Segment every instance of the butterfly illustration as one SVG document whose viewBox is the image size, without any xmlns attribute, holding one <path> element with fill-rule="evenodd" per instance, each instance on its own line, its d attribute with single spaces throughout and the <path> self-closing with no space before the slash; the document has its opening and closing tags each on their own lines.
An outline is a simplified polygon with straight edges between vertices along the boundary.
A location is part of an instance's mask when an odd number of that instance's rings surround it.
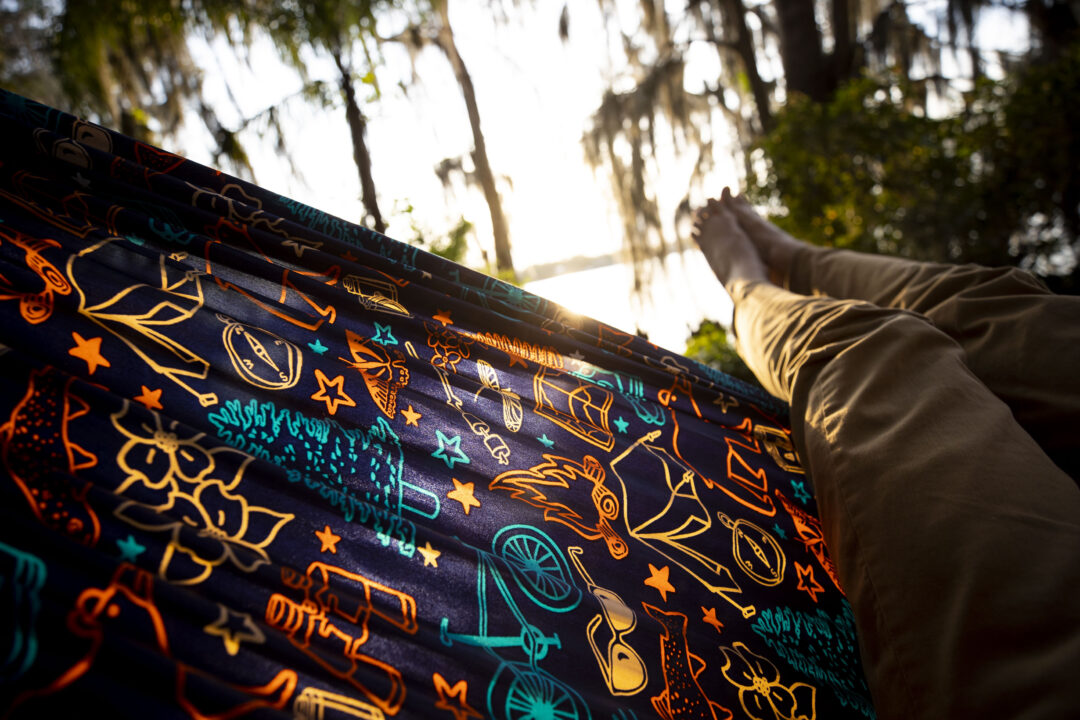
<svg viewBox="0 0 1080 720">
<path fill-rule="evenodd" d="M 409 374 L 403 353 L 392 348 L 386 348 L 350 330 L 345 330 L 352 361 L 338 358 L 360 372 L 369 393 L 382 412 L 388 417 L 393 418 L 396 413 L 397 392 L 409 383 Z"/>
</svg>

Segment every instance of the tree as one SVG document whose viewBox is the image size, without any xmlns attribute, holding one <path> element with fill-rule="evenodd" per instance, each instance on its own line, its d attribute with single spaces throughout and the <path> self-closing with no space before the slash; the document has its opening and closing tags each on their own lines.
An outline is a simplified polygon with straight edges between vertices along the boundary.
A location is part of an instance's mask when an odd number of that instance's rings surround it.
<svg viewBox="0 0 1080 720">
<path fill-rule="evenodd" d="M 0 66 L 0 80 L 12 90 L 116 128 L 129 135 L 148 142 L 175 134 L 188 111 L 194 110 L 214 140 L 214 162 L 227 161 L 238 174 L 254 175 L 237 130 L 225 127 L 203 95 L 202 74 L 188 51 L 187 39 L 196 32 L 207 37 L 223 36 L 235 43 L 230 30 L 233 23 L 244 25 L 251 21 L 250 5 L 214 0 L 86 0 L 78 2 L 49 2 L 45 0 L 31 0 L 4 4 L 0 14 L 5 49 Z M 270 117 L 270 129 L 277 132 L 279 145 L 285 144 L 279 128 Z"/>
<path fill-rule="evenodd" d="M 1020 264 L 1044 276 L 1072 275 L 1073 288 L 1078 277 L 1076 251 L 1080 243 L 1080 110 L 1073 98 L 1080 96 L 1080 44 L 1055 59 L 1022 67 L 1001 82 L 983 78 L 966 96 L 962 112 L 936 119 L 911 109 L 906 93 L 910 87 L 868 78 L 842 86 L 826 104 L 795 99 L 777 115 L 777 128 L 759 142 L 761 172 L 751 179 L 749 190 L 758 203 L 787 209 L 774 220 L 794 235 L 822 244 L 938 261 L 975 262 L 990 265 Z"/>
<path fill-rule="evenodd" d="M 63 95 L 57 75 L 53 71 L 49 56 L 52 39 L 51 23 L 55 20 L 55 11 L 42 0 L 25 0 L 24 2 L 0 4 L 0 77 L 4 86 L 25 96 L 34 98 L 54 106 L 62 102 Z"/>
<path fill-rule="evenodd" d="M 436 42 L 445 54 L 453 69 L 465 102 L 474 141 L 473 161 L 490 213 L 493 231 L 497 271 L 514 275 L 509 232 L 488 158 L 473 84 L 469 73 L 457 47 L 449 16 L 449 0 L 433 0 L 432 4 L 439 19 Z"/>
<path fill-rule="evenodd" d="M 285 0 L 250 0 L 241 4 L 219 0 L 88 0 L 59 3 L 32 0 L 0 10 L 0 27 L 6 39 L 1 68 L 8 87 L 114 127 L 131 136 L 149 141 L 176 133 L 187 110 L 194 108 L 215 141 L 214 163 L 226 158 L 239 173 L 254 174 L 239 135 L 256 118 L 246 118 L 235 130 L 225 127 L 202 93 L 202 73 L 188 51 L 188 38 L 193 34 L 226 38 L 237 51 L 250 44 L 254 32 L 266 31 L 286 61 L 308 81 L 304 48 L 328 54 L 338 73 L 338 85 L 351 135 L 367 223 L 382 233 L 387 228 L 379 209 L 365 135 L 366 123 L 358 92 L 353 49 L 359 44 L 366 70 L 360 77 L 374 87 L 374 61 L 364 40 L 374 37 L 375 8 L 389 6 L 391 2 L 322 0 L 298 3 Z M 258 114 L 275 134 L 278 149 L 287 152 L 286 140 L 277 121 L 276 105 Z M 309 82 L 305 94 L 326 103 L 327 94 L 323 85 Z"/>
<path fill-rule="evenodd" d="M 350 133 L 361 189 L 361 199 L 367 215 L 364 222 L 380 233 L 386 232 L 386 225 L 379 207 L 372 169 L 372 160 L 366 139 L 367 123 L 358 93 L 355 48 L 361 49 L 364 73 L 360 76 L 362 84 L 368 85 L 378 94 L 374 60 L 368 43 L 375 39 L 376 10 L 391 7 L 391 0 L 307 0 L 300 2 L 285 0 L 271 0 L 260 5 L 259 26 L 266 29 L 283 59 L 294 68 L 308 81 L 308 65 L 303 50 L 307 48 L 330 55 L 338 74 L 337 80 Z"/>
<path fill-rule="evenodd" d="M 701 363 L 756 386 L 761 386 L 753 373 L 738 354 L 728 338 L 726 329 L 715 321 L 705 320 L 693 331 L 688 339 L 684 355 Z"/>
<path fill-rule="evenodd" d="M 475 90 L 471 75 L 460 53 L 450 21 L 449 0 L 423 0 L 413 7 L 415 18 L 402 32 L 383 40 L 403 43 L 413 51 L 421 50 L 428 45 L 434 45 L 444 54 L 453 71 L 465 104 L 473 139 L 472 161 L 475 169 L 475 179 L 481 187 L 491 217 L 497 272 L 507 280 L 515 281 L 509 229 L 502 206 L 502 202 L 488 156 Z M 444 161 L 443 172 L 448 168 Z"/>
<path fill-rule="evenodd" d="M 933 34 L 913 21 L 903 1 L 880 5 L 850 0 L 777 0 L 751 5 L 741 0 L 688 0 L 685 17 L 669 18 L 662 0 L 642 0 L 637 25 L 631 32 L 620 28 L 612 0 L 600 0 L 631 72 L 617 79 L 621 92 L 606 92 L 583 139 L 588 159 L 610 173 L 634 263 L 664 252 L 655 194 L 657 154 L 652 129 L 665 125 L 681 132 L 684 152 L 711 153 L 707 142 L 684 128 L 708 124 L 718 112 L 740 138 L 746 178 L 767 177 L 756 196 L 780 211 L 781 221 L 830 242 L 920 257 L 1022 262 L 1043 273 L 1065 268 L 1075 208 L 1076 182 L 1057 165 L 1075 161 L 1074 141 L 1064 98 L 1074 97 L 1065 67 L 1037 81 L 1062 90 L 1062 96 L 1032 93 L 1036 81 L 1028 75 L 995 88 L 984 83 L 984 54 L 974 41 L 974 28 L 986 0 L 949 0 L 943 27 Z M 1032 0 L 1021 6 L 1032 26 L 1032 57 L 1043 63 L 1068 56 L 1077 36 L 1077 12 L 1063 0 Z M 686 92 L 681 81 L 689 47 L 696 43 L 713 45 L 722 63 L 719 77 L 701 93 Z M 1017 137 L 1022 116 L 1043 149 L 1053 137 L 1058 148 L 1036 158 Z M 940 57 L 947 48 L 969 58 L 967 75 L 944 76 Z M 964 108 L 955 118 L 932 120 L 926 112 L 931 95 Z M 679 212 L 683 212 L 710 159 L 698 156 Z M 771 78 L 760 70 L 777 56 L 784 72 Z"/>
<path fill-rule="evenodd" d="M 658 130 L 657 115 L 663 113 L 674 139 L 680 132 L 699 148 L 698 164 L 707 162 L 711 148 L 703 139 L 697 124 L 708 113 L 708 103 L 703 97 L 686 94 L 682 88 L 684 67 L 681 58 L 674 57 L 643 70 L 646 74 L 633 90 L 622 93 L 609 89 L 604 95 L 600 105 L 583 137 L 586 159 L 595 168 L 607 165 L 613 193 L 623 224 L 624 242 L 633 264 L 635 289 L 640 292 L 648 281 L 649 260 L 656 258 L 663 259 L 669 250 L 658 205 L 650 186 L 646 166 L 656 147 Z"/>
<path fill-rule="evenodd" d="M 696 149 L 698 174 L 704 173 L 710 163 L 712 146 L 701 131 L 711 111 L 709 96 L 685 92 L 683 84 L 685 62 L 682 49 L 675 40 L 662 0 L 646 0 L 641 3 L 642 19 L 641 32 L 627 33 L 617 26 L 617 13 L 612 0 L 602 0 L 601 8 L 607 19 L 606 25 L 617 37 L 628 73 L 619 80 L 629 80 L 633 87 L 624 91 L 615 90 L 614 83 L 605 92 L 582 138 L 586 160 L 595 168 L 605 167 L 609 175 L 613 194 L 623 223 L 624 243 L 633 264 L 635 289 L 640 292 L 649 281 L 648 272 L 653 259 L 663 260 L 669 248 L 653 186 L 654 173 L 650 171 L 650 161 L 655 160 L 658 133 L 668 131 L 676 147 Z"/>
<path fill-rule="evenodd" d="M 427 251 L 456 263 L 463 263 L 466 255 L 469 235 L 473 232 L 474 226 L 461 215 L 457 221 L 445 235 L 436 232 L 432 232 L 421 224 L 414 215 L 414 207 L 406 202 L 405 207 L 398 209 L 398 213 L 409 218 L 411 237 L 404 238 L 411 244 L 421 247 Z"/>
</svg>

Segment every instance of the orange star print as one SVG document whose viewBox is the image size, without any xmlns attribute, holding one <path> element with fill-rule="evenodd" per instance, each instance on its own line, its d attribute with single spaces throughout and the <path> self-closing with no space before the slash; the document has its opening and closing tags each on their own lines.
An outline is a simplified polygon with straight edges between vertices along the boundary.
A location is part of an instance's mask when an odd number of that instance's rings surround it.
<svg viewBox="0 0 1080 720">
<path fill-rule="evenodd" d="M 337 543 L 341 540 L 341 536 L 334 534 L 329 525 L 326 525 L 324 529 L 320 531 L 314 531 L 321 543 L 320 552 L 329 552 L 333 554 L 337 554 Z"/>
<path fill-rule="evenodd" d="M 335 415 L 339 406 L 356 407 L 356 402 L 344 392 L 344 377 L 340 375 L 331 380 L 319 369 L 315 369 L 315 375 L 320 387 L 318 391 L 312 395 L 310 399 L 325 401 L 327 408 L 327 412 L 331 415 Z"/>
<path fill-rule="evenodd" d="M 676 591 L 674 587 L 669 581 L 669 567 L 665 566 L 661 569 L 656 568 L 653 564 L 649 563 L 650 577 L 644 580 L 644 584 L 659 590 L 665 603 L 667 599 L 667 593 Z"/>
<path fill-rule="evenodd" d="M 798 584 L 797 589 L 802 590 L 808 593 L 815 603 L 817 602 L 817 595 L 825 590 L 823 587 L 814 577 L 813 567 L 809 564 L 805 566 L 796 561 L 794 564 L 798 575 Z"/>
<path fill-rule="evenodd" d="M 162 410 L 163 406 L 160 401 L 162 390 L 160 389 L 151 390 L 144 385 L 141 385 L 142 393 L 134 398 L 135 401 L 140 403 L 147 409 L 152 411 L 157 410 Z"/>
<path fill-rule="evenodd" d="M 451 310 L 446 310 L 441 309 L 431 317 L 434 319 L 440 321 L 444 327 L 448 325 L 454 324 L 451 318 Z"/>
<path fill-rule="evenodd" d="M 450 711 L 456 720 L 466 720 L 470 717 L 480 718 L 484 716 L 467 704 L 467 681 L 461 680 L 451 686 L 440 673 L 433 673 L 433 682 L 440 699 L 435 704 L 436 708 Z"/>
<path fill-rule="evenodd" d="M 76 347 L 69 349 L 69 354 L 85 361 L 88 366 L 88 374 L 92 376 L 99 366 L 110 367 L 110 362 L 100 353 L 102 337 L 96 337 L 85 340 L 78 332 L 72 332 L 72 336 L 76 343 Z"/>
</svg>

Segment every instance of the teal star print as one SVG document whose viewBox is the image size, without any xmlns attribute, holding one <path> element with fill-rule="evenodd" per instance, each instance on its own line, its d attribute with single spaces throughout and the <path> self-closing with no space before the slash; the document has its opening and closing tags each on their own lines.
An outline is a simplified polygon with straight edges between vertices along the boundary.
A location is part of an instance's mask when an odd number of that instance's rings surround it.
<svg viewBox="0 0 1080 720">
<path fill-rule="evenodd" d="M 792 480 L 791 483 L 796 497 L 801 503 L 805 504 L 812 498 L 805 488 L 804 483 L 801 481 Z"/>
<path fill-rule="evenodd" d="M 314 343 L 308 343 L 308 347 L 312 349 L 316 353 L 321 355 L 328 350 L 328 347 L 323 345 L 319 339 L 316 339 Z"/>
<path fill-rule="evenodd" d="M 786 539 L 786 534 L 782 527 L 781 527 L 776 523 L 774 523 L 773 529 L 776 533 L 781 539 Z"/>
<path fill-rule="evenodd" d="M 554 441 L 548 438 L 545 434 L 537 438 L 538 441 L 542 443 L 545 447 L 550 448 L 555 444 Z"/>
<path fill-rule="evenodd" d="M 372 340 L 385 346 L 388 345 L 397 345 L 398 341 L 392 334 L 390 325 L 384 326 L 376 322 L 375 325 L 376 333 L 372 338 Z"/>
<path fill-rule="evenodd" d="M 619 433 L 625 434 L 629 425 L 629 422 L 625 420 L 620 416 L 613 421 Z"/>
<path fill-rule="evenodd" d="M 439 445 L 438 449 L 431 454 L 434 457 L 443 460 L 449 469 L 453 469 L 455 463 L 469 464 L 470 460 L 460 447 L 461 439 L 459 435 L 449 439 L 441 430 L 436 430 L 437 437 Z"/>
<path fill-rule="evenodd" d="M 128 562 L 135 563 L 139 555 L 146 550 L 146 547 L 137 542 L 130 533 L 125 540 L 115 540 L 120 552 L 120 560 Z"/>
</svg>

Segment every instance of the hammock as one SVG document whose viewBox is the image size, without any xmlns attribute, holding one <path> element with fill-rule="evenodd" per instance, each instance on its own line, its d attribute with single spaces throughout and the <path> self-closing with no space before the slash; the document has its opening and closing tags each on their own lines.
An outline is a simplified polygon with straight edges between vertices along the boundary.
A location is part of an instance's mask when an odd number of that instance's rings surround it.
<svg viewBox="0 0 1080 720">
<path fill-rule="evenodd" d="M 54 717 L 60 712 L 128 717 L 222 719 L 239 717 L 584 719 L 873 717 L 849 608 L 837 581 L 781 406 L 746 384 L 516 288 L 250 184 L 12 94 L 0 92 L 0 597 L 4 626 L 0 644 L 0 705 L 13 717 Z"/>
</svg>

